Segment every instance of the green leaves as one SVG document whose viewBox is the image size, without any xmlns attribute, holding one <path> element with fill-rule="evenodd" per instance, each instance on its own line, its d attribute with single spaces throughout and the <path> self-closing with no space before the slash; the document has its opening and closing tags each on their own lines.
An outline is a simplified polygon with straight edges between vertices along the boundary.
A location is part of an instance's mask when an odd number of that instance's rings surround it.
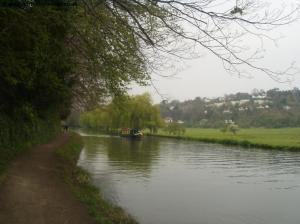
<svg viewBox="0 0 300 224">
<path fill-rule="evenodd" d="M 0 100 L 3 111 L 13 117 L 17 110 L 17 114 L 27 113 L 22 105 L 28 105 L 32 109 L 32 113 L 42 117 L 50 111 L 58 114 L 60 109 L 70 103 L 71 91 L 70 78 L 69 78 L 72 65 L 69 49 L 65 46 L 65 41 L 69 24 L 68 17 L 66 12 L 61 12 L 58 8 L 46 7 L 33 7 L 29 9 L 16 8 L 0 8 L 0 26 L 3 27 L 3 32 L 0 36 Z"/>
<path fill-rule="evenodd" d="M 92 111 L 81 114 L 81 125 L 82 125 L 88 128 L 97 129 L 103 130 L 116 129 L 124 127 L 137 128 L 141 129 L 148 128 L 151 132 L 156 130 L 163 125 L 163 121 L 160 115 L 160 112 L 158 107 L 152 104 L 151 98 L 149 94 L 144 94 L 131 97 L 125 96 L 121 96 L 114 98 L 110 104 L 106 106 L 100 107 Z"/>
<path fill-rule="evenodd" d="M 146 68 L 146 59 L 142 53 L 141 44 L 135 33 L 134 29 L 131 25 L 128 16 L 111 9 L 104 1 L 94 5 L 92 1 L 87 4 L 82 4 L 76 10 L 71 32 L 73 37 L 70 43 L 76 57 L 76 61 L 78 65 L 78 70 L 76 73 L 77 84 L 74 90 L 76 93 L 76 102 L 83 102 L 84 106 L 96 105 L 101 97 L 119 95 L 127 91 L 127 86 L 132 82 L 136 82 L 141 84 L 145 84 L 149 78 Z"/>
</svg>

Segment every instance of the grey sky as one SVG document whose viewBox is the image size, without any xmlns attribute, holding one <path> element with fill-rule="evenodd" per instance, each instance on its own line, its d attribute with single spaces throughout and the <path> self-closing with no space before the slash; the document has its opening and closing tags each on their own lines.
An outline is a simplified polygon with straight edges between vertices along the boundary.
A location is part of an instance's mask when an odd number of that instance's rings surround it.
<svg viewBox="0 0 300 224">
<path fill-rule="evenodd" d="M 177 73 L 176 77 L 172 78 L 165 78 L 154 76 L 154 83 L 156 87 L 163 96 L 169 99 L 177 99 L 182 100 L 193 99 L 198 96 L 203 97 L 210 97 L 221 96 L 225 94 L 240 92 L 251 92 L 254 88 L 261 89 L 270 89 L 272 88 L 289 89 L 296 87 L 300 88 L 300 75 L 296 75 L 293 82 L 289 84 L 282 84 L 274 81 L 265 74 L 259 73 L 252 74 L 254 78 L 240 78 L 236 76 L 232 76 L 225 71 L 220 60 L 211 55 L 207 54 L 204 56 L 195 60 L 185 61 L 185 68 L 181 71 Z M 284 36 L 278 43 L 277 47 L 270 43 L 266 43 L 264 47 L 266 48 L 265 58 L 261 61 L 266 67 L 278 69 L 282 69 L 288 66 L 291 62 L 295 62 L 295 65 L 300 68 L 300 22 L 298 21 L 283 28 L 277 29 L 274 34 Z M 153 87 L 140 87 L 134 86 L 130 92 L 131 94 L 139 94 L 145 92 L 150 92 L 155 102 L 160 102 L 161 98 L 156 92 Z M 163 75 L 169 75 L 170 71 L 165 70 Z M 282 0 L 275 0 L 278 2 L 282 2 Z M 300 2 L 294 0 L 294 2 Z"/>
</svg>

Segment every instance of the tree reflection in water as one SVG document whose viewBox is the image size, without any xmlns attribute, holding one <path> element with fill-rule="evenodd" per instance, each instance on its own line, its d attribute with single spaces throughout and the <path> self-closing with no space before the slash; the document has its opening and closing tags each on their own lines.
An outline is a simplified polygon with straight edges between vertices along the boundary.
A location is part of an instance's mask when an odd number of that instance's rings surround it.
<svg viewBox="0 0 300 224">
<path fill-rule="evenodd" d="M 113 137 L 85 137 L 85 147 L 86 155 L 85 155 L 87 159 L 93 159 L 99 150 L 106 153 L 109 164 L 119 170 L 123 170 L 137 172 L 143 175 L 147 175 L 151 172 L 151 168 L 158 157 L 159 153 L 159 147 L 161 140 L 155 138 L 149 137 L 145 137 L 139 140 L 134 140 L 129 138 Z"/>
</svg>

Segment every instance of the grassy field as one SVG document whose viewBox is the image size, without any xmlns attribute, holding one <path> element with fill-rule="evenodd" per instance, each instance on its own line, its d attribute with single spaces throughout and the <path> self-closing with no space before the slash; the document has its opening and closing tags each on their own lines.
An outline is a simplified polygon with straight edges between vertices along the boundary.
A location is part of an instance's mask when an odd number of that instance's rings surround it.
<svg viewBox="0 0 300 224">
<path fill-rule="evenodd" d="M 272 129 L 258 128 L 242 129 L 235 135 L 231 133 L 223 133 L 217 129 L 187 128 L 185 134 L 179 137 L 177 136 L 172 136 L 177 138 L 197 140 L 208 142 L 213 142 L 232 145 L 241 145 L 250 147 L 254 146 L 266 148 L 273 148 L 296 149 L 300 149 L 300 128 L 292 128 Z M 158 135 L 162 136 L 171 137 L 168 133 L 163 131 L 159 131 Z"/>
</svg>

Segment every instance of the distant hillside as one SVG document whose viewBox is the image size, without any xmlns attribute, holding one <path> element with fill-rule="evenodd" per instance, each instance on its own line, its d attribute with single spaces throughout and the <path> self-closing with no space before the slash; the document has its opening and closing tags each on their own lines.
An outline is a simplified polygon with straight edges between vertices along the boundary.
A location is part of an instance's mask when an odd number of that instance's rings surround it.
<svg viewBox="0 0 300 224">
<path fill-rule="evenodd" d="M 276 88 L 267 91 L 259 90 L 253 90 L 251 94 L 247 93 L 238 93 L 216 98 L 204 98 L 196 97 L 195 99 L 181 102 L 176 100 L 170 102 L 164 101 L 160 102 L 160 107 L 162 116 L 169 120 L 184 122 L 187 127 L 211 127 L 215 128 L 224 126 L 225 121 L 231 120 L 238 124 L 241 127 L 300 127 L 300 90 L 297 88 L 287 91 L 282 91 Z"/>
</svg>

